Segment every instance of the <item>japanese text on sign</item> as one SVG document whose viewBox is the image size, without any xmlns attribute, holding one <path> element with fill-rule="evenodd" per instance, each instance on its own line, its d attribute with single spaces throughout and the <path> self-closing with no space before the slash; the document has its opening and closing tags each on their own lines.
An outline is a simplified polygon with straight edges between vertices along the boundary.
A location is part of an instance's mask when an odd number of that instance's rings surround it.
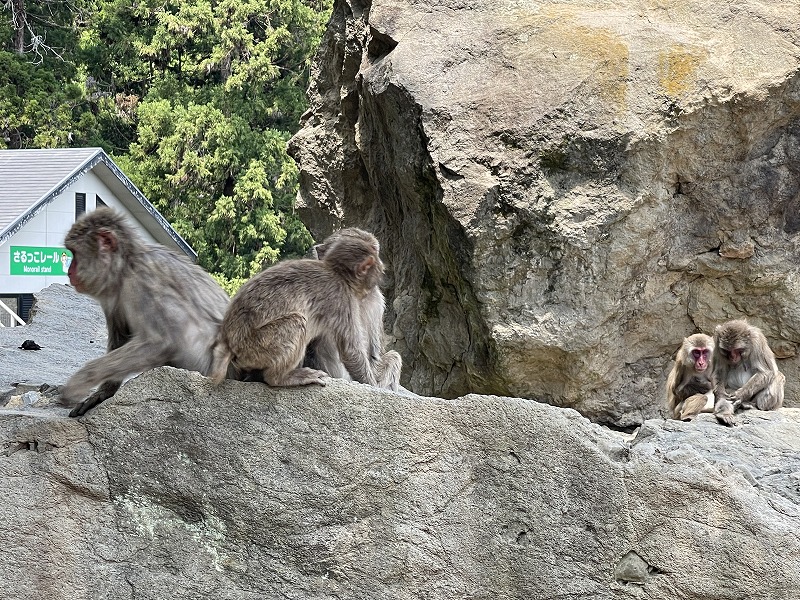
<svg viewBox="0 0 800 600">
<path fill-rule="evenodd" d="M 60 276 L 66 276 L 72 258 L 72 253 L 64 248 L 10 246 L 10 275 Z"/>
</svg>

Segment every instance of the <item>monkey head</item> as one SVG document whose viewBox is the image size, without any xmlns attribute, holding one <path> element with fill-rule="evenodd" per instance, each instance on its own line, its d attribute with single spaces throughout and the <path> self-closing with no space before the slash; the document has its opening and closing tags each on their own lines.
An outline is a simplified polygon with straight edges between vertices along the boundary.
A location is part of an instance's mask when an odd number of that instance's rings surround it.
<svg viewBox="0 0 800 600">
<path fill-rule="evenodd" d="M 750 325 L 744 320 L 734 320 L 717 326 L 715 329 L 714 338 L 717 350 L 722 357 L 732 365 L 738 365 L 739 363 L 747 360 L 752 346 L 752 333 Z"/>
<path fill-rule="evenodd" d="M 102 208 L 84 215 L 75 222 L 65 237 L 64 246 L 71 251 L 73 258 L 68 270 L 69 283 L 79 292 L 97 297 L 105 294 L 109 288 L 118 285 L 120 272 L 125 269 L 126 253 L 121 240 L 134 240 L 135 233 L 125 222 L 123 217 L 109 208 Z"/>
<path fill-rule="evenodd" d="M 682 351 L 684 355 L 688 360 L 690 364 L 686 365 L 691 367 L 697 372 L 702 372 L 708 369 L 714 349 L 714 341 L 710 336 L 700 333 L 689 336 L 684 339 Z"/>
<path fill-rule="evenodd" d="M 321 260 L 327 264 L 353 286 L 360 293 L 368 292 L 380 284 L 384 273 L 384 265 L 379 256 L 379 242 L 373 235 L 356 229 L 359 235 L 337 235 L 330 244 L 326 239 L 326 247 Z"/>
<path fill-rule="evenodd" d="M 370 244 L 375 244 L 376 253 L 379 254 L 380 250 L 379 243 L 373 234 L 361 229 L 351 227 L 342 229 L 335 232 L 329 236 L 321 243 L 314 245 L 310 253 L 311 257 L 319 260 L 323 259 L 325 255 L 335 242 L 346 237 L 352 238 L 358 240 L 362 240 Z"/>
</svg>

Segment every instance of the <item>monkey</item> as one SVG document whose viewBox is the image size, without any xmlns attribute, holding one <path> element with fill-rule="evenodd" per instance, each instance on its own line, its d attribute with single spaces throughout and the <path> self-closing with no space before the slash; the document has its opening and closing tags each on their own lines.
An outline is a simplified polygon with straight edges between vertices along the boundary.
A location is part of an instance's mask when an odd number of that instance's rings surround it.
<svg viewBox="0 0 800 600">
<path fill-rule="evenodd" d="M 212 363 L 213 345 L 229 302 L 229 296 L 216 281 L 198 265 L 162 246 L 146 244 L 120 213 L 105 207 L 84 215 L 74 223 L 65 238 L 65 245 L 74 255 L 68 270 L 69 281 L 76 291 L 90 296 L 99 302 L 105 315 L 108 334 L 107 354 L 90 362 L 73 374 L 61 390 L 62 402 L 73 408 L 69 416 L 79 416 L 114 395 L 127 376 L 164 365 L 194 370 L 208 376 Z M 98 383 L 100 388 L 80 402 Z"/>
<path fill-rule="evenodd" d="M 673 367 L 667 379 L 667 403 L 673 418 L 683 420 L 691 420 L 698 414 L 702 412 L 712 412 L 714 404 L 713 387 L 710 377 L 710 367 L 714 350 L 714 343 L 711 337 L 701 333 L 697 333 L 685 338 L 676 356 Z"/>
<path fill-rule="evenodd" d="M 383 316 L 385 308 L 385 299 L 379 287 L 376 286 L 360 300 L 359 306 L 361 326 L 367 336 L 369 352 L 369 358 L 376 370 L 379 387 L 398 391 L 402 360 L 396 351 L 383 352 L 384 346 Z M 304 366 L 326 371 L 331 377 L 337 378 L 350 379 L 349 374 L 340 360 L 338 352 L 330 337 L 323 337 L 312 340 L 306 351 Z M 369 243 L 376 239 L 372 234 L 357 228 L 345 228 L 334 233 L 312 248 L 310 257 L 321 260 L 335 241 L 347 236 L 363 240 Z"/>
<path fill-rule="evenodd" d="M 211 379 L 217 384 L 224 379 L 226 367 L 232 363 L 243 371 L 260 371 L 266 384 L 272 386 L 298 386 L 325 383 L 330 374 L 320 369 L 302 366 L 307 347 L 312 340 L 322 340 L 323 344 L 333 346 L 350 376 L 357 381 L 375 386 L 378 381 L 377 369 L 370 358 L 371 352 L 369 334 L 363 330 L 361 303 L 379 285 L 384 269 L 378 253 L 380 245 L 370 233 L 364 237 L 345 235 L 336 238 L 325 251 L 321 260 L 307 259 L 286 260 L 266 269 L 246 282 L 234 296 L 226 313 L 216 343 Z"/>
<path fill-rule="evenodd" d="M 777 410 L 783 405 L 785 377 L 778 369 L 775 357 L 762 331 L 745 320 L 733 320 L 717 326 L 714 333 L 715 354 L 713 362 L 712 377 L 716 401 L 714 409 L 715 416 L 720 423 L 730 426 L 734 424 L 734 414 L 737 409 Z"/>
</svg>

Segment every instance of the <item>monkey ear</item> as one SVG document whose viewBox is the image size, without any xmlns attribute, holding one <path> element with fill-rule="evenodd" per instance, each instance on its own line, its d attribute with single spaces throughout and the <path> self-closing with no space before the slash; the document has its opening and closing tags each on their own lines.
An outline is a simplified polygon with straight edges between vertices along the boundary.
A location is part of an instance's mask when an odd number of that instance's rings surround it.
<svg viewBox="0 0 800 600">
<path fill-rule="evenodd" d="M 101 253 L 112 253 L 117 250 L 118 242 L 114 233 L 106 229 L 98 231 L 97 239 L 98 241 L 98 251 Z"/>
<path fill-rule="evenodd" d="M 363 276 L 374 266 L 376 262 L 373 256 L 368 257 L 359 264 L 357 270 L 357 276 Z"/>
<path fill-rule="evenodd" d="M 321 260 L 323 258 L 326 248 L 325 244 L 324 243 L 320 243 L 313 246 L 313 253 L 316 258 Z"/>
</svg>

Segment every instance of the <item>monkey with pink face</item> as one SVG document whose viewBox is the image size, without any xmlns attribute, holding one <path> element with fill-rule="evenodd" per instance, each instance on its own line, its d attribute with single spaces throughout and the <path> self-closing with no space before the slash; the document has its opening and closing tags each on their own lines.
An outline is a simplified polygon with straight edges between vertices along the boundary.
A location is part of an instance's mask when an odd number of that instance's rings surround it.
<svg viewBox="0 0 800 600">
<path fill-rule="evenodd" d="M 734 414 L 737 409 L 777 410 L 783 403 L 785 377 L 778 369 L 775 357 L 762 331 L 743 320 L 733 320 L 717 326 L 714 333 L 714 340 L 716 351 L 713 363 L 712 376 L 716 401 L 714 413 L 719 422 L 729 426 L 734 424 Z"/>
<path fill-rule="evenodd" d="M 713 385 L 710 377 L 712 356 L 714 352 L 714 340 L 709 336 L 701 333 L 697 333 L 685 338 L 676 356 L 674 365 L 667 380 L 667 403 L 673 418 L 683 420 L 690 420 L 702 412 L 712 412 L 714 405 Z"/>
</svg>

